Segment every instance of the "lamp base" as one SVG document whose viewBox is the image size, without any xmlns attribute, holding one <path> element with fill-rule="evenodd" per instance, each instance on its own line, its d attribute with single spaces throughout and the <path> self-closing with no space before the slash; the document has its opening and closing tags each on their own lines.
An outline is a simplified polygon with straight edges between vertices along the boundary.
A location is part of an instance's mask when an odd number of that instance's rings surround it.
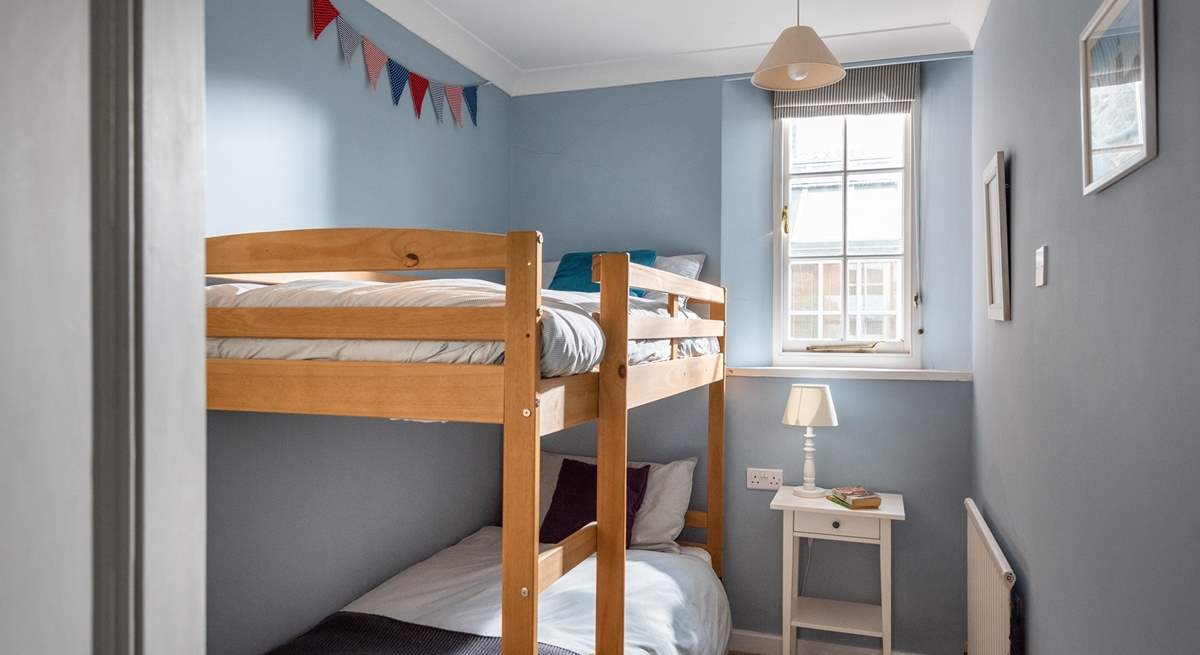
<svg viewBox="0 0 1200 655">
<path fill-rule="evenodd" d="M 826 489 L 815 487 L 811 489 L 807 489 L 804 487 L 794 487 L 793 492 L 794 496 L 812 498 L 828 496 L 829 491 Z"/>
</svg>

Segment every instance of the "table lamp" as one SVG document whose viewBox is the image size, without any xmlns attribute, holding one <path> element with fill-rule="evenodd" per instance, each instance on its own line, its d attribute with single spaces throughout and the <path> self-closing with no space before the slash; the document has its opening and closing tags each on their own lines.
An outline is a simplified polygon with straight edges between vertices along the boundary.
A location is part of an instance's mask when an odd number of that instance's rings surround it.
<svg viewBox="0 0 1200 655">
<path fill-rule="evenodd" d="M 791 387 L 782 424 L 806 428 L 804 446 L 803 486 L 794 488 L 794 495 L 802 497 L 820 497 L 827 495 L 827 490 L 815 486 L 815 462 L 814 427 L 837 427 L 838 421 L 828 385 L 796 384 Z"/>
</svg>

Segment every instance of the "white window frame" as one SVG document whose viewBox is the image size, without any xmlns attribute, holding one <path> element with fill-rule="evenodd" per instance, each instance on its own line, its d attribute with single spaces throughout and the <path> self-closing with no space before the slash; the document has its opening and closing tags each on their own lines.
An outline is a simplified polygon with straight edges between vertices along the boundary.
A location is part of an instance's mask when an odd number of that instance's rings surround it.
<svg viewBox="0 0 1200 655">
<path fill-rule="evenodd" d="M 918 243 L 919 229 L 918 199 L 919 179 L 918 137 L 919 133 L 919 103 L 914 102 L 906 124 L 906 158 L 904 170 L 904 260 L 901 299 L 907 298 L 908 311 L 905 317 L 903 346 L 896 344 L 893 350 L 864 353 L 817 353 L 785 349 L 784 321 L 789 260 L 788 241 L 782 227 L 784 207 L 790 202 L 790 154 L 784 119 L 776 119 L 774 131 L 774 182 L 773 186 L 774 232 L 773 320 L 773 362 L 774 366 L 900 369 L 920 368 L 920 272 Z"/>
</svg>

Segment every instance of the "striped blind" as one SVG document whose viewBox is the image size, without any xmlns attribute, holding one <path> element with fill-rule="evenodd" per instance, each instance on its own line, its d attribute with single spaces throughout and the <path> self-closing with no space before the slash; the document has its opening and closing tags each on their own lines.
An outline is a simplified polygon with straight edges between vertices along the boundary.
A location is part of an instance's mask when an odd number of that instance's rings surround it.
<svg viewBox="0 0 1200 655">
<path fill-rule="evenodd" d="M 911 111 L 912 103 L 920 97 L 920 66 L 916 62 L 892 65 L 849 69 L 844 79 L 835 84 L 815 90 L 799 91 L 776 91 L 774 95 L 773 118 L 791 118 L 845 115 L 865 115 L 889 113 L 905 113 Z"/>
</svg>

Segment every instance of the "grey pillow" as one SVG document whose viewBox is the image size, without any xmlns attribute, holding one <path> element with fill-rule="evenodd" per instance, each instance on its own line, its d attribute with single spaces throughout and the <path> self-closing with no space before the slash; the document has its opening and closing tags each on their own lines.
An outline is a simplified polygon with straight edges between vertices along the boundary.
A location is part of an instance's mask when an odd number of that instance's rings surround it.
<svg viewBox="0 0 1200 655">
<path fill-rule="evenodd" d="M 542 274 L 543 278 L 542 283 L 542 288 L 548 289 L 550 284 L 553 280 L 560 262 L 560 260 L 556 260 L 552 261 L 544 261 L 542 265 Z"/>
<path fill-rule="evenodd" d="M 644 462 L 629 462 L 629 466 L 651 466 L 643 502 L 634 519 L 631 548 L 677 553 L 679 549 L 675 541 L 683 529 L 685 517 L 691 498 L 694 472 L 697 462 L 697 458 L 689 458 L 664 464 Z M 542 452 L 539 485 L 540 505 L 540 523 L 544 520 L 556 486 L 563 459 L 567 458 L 594 464 L 596 458 Z"/>
<path fill-rule="evenodd" d="M 706 258 L 705 254 L 691 254 L 689 255 L 667 256 L 657 256 L 654 263 L 653 267 L 662 270 L 673 273 L 692 279 L 698 279 Z M 654 291 L 648 291 L 645 298 L 661 302 L 666 302 L 666 293 Z M 682 298 L 680 304 L 686 306 L 686 298 Z"/>
</svg>

